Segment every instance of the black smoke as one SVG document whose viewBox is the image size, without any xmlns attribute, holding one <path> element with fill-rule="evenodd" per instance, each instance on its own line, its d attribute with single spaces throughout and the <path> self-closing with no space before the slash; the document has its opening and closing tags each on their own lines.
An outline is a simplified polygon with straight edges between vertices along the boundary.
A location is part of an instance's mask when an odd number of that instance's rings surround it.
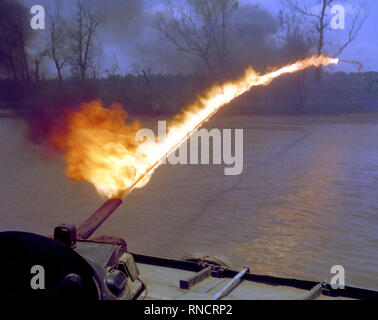
<svg viewBox="0 0 378 320">
<path fill-rule="evenodd" d="M 199 58 L 178 50 L 155 26 L 160 15 L 167 13 L 167 1 L 135 0 L 124 1 L 120 0 L 114 0 L 109 3 L 106 21 L 101 31 L 101 35 L 110 57 L 110 61 L 120 66 L 128 65 L 131 72 L 137 66 L 146 69 L 150 68 L 152 72 L 173 73 L 197 73 L 204 69 Z M 227 70 L 238 73 L 247 66 L 253 66 L 260 69 L 275 63 L 278 50 L 274 37 L 277 32 L 277 19 L 270 13 L 261 7 L 252 3 L 246 3 L 238 7 L 229 18 L 230 24 L 227 33 Z"/>
</svg>

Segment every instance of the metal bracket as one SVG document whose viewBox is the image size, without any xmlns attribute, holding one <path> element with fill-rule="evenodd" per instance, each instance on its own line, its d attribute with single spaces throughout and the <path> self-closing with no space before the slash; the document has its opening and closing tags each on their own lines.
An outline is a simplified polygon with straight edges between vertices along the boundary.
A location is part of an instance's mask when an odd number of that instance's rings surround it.
<svg viewBox="0 0 378 320">
<path fill-rule="evenodd" d="M 323 293 L 323 291 L 326 287 L 327 283 L 324 281 L 318 284 L 307 293 L 303 299 L 304 300 L 315 300 L 319 295 Z"/>
<path fill-rule="evenodd" d="M 212 270 L 212 266 L 209 266 L 207 267 L 194 275 L 193 275 L 185 280 L 180 280 L 180 289 L 184 289 L 187 290 L 191 288 L 191 287 L 207 278 L 211 275 Z"/>
</svg>

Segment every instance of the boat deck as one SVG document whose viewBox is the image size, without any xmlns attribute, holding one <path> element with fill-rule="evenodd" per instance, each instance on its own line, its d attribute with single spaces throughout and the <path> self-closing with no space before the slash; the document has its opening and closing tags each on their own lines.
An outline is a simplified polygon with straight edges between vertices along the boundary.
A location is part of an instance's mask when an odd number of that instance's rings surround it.
<svg viewBox="0 0 378 320">
<path fill-rule="evenodd" d="M 229 278 L 217 278 L 209 276 L 189 289 L 180 289 L 180 280 L 187 279 L 196 275 L 196 272 L 165 267 L 141 263 L 137 263 L 140 273 L 140 279 L 145 283 L 147 290 L 138 298 L 149 300 L 212 300 L 215 295 L 232 279 Z M 308 295 L 309 291 L 288 286 L 266 284 L 246 280 L 238 282 L 230 291 L 223 296 L 221 300 L 302 300 Z M 346 299 L 338 297 L 331 297 L 320 294 L 316 299 L 323 300 Z"/>
</svg>

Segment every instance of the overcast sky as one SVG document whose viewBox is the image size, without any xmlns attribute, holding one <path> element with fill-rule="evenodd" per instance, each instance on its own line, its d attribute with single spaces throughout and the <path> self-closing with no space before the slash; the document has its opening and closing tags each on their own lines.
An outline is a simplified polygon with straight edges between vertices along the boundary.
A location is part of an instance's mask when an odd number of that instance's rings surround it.
<svg viewBox="0 0 378 320">
<path fill-rule="evenodd" d="M 378 71 L 378 0 L 367 0 L 369 13 L 369 16 L 357 40 L 348 47 L 342 54 L 341 58 L 351 60 L 358 60 L 363 63 L 365 70 Z M 270 11 L 277 13 L 281 6 L 279 0 L 257 0 L 253 2 L 259 3 Z M 344 39 L 346 33 L 340 30 L 336 30 L 332 32 L 335 34 L 335 38 Z M 346 21 L 346 28 L 348 28 L 348 22 L 350 22 L 350 17 L 347 16 Z M 350 70 L 351 69 L 340 64 L 339 68 Z M 247 2 L 250 0 L 243 0 L 240 2 Z M 309 2 L 309 0 L 301 0 L 305 2 Z M 357 1 L 354 0 L 350 3 L 357 2 Z"/>
<path fill-rule="evenodd" d="M 144 0 L 144 6 L 140 6 L 141 0 L 110 0 L 106 3 L 111 6 L 111 13 L 108 17 L 107 22 L 100 27 L 99 39 L 107 56 L 108 64 L 114 64 L 116 60 L 121 70 L 132 69 L 133 64 L 139 63 L 145 66 L 152 65 L 159 65 L 164 69 L 164 65 L 179 63 L 182 64 L 182 60 L 172 46 L 172 48 L 167 49 L 168 43 L 159 41 L 156 35 L 156 30 L 152 29 L 149 17 L 152 12 L 162 8 L 160 4 L 165 0 Z M 369 16 L 358 38 L 345 50 L 340 58 L 360 61 L 364 66 L 364 71 L 378 71 L 378 0 L 365 0 L 368 2 Z M 280 0 L 239 0 L 241 6 L 245 3 L 259 4 L 275 17 L 281 8 Z M 348 30 L 332 30 L 327 39 L 332 41 L 327 44 L 331 54 L 333 48 L 337 48 L 346 38 Z M 332 70 L 357 71 L 354 66 L 342 63 Z M 24 0 L 29 4 L 46 4 L 49 0 Z M 350 15 L 346 16 L 346 29 L 351 22 Z M 165 53 L 164 61 L 159 60 L 159 54 L 162 58 Z M 312 4 L 313 0 L 302 0 Z M 66 10 L 66 14 L 71 15 L 73 14 Z M 352 0 L 352 4 L 358 0 Z M 65 0 L 66 5 L 69 1 Z"/>
<path fill-rule="evenodd" d="M 350 60 L 359 60 L 364 66 L 364 71 L 378 71 L 378 0 L 366 0 L 368 3 L 369 16 L 357 40 L 350 45 L 343 53 L 340 58 Z M 141 53 L 140 46 L 143 46 L 143 42 L 135 43 L 131 42 L 127 44 L 123 43 L 109 41 L 113 37 L 107 37 L 106 33 L 103 37 L 106 51 L 117 58 L 122 67 L 132 64 Z M 346 30 L 333 30 L 329 36 L 330 40 L 328 44 L 329 48 L 340 46 L 347 37 L 348 23 L 351 23 L 351 17 L 348 13 L 347 7 L 346 26 Z M 275 16 L 282 7 L 280 0 L 238 0 L 241 4 L 246 3 L 259 4 L 265 9 Z M 355 66 L 339 63 L 341 64 L 333 70 L 356 71 Z M 165 0 L 147 0 L 147 10 L 154 10 L 154 5 L 159 7 L 158 3 Z M 132 0 L 112 0 L 115 4 L 118 2 L 127 2 Z M 148 33 L 143 33 L 140 37 L 148 37 Z M 148 26 L 151 21 L 146 21 L 145 26 Z M 311 3 L 313 3 L 313 0 L 302 0 Z M 349 3 L 358 3 L 354 0 Z M 134 48 L 138 46 L 140 48 Z M 171 57 L 173 60 L 175 57 Z"/>
</svg>

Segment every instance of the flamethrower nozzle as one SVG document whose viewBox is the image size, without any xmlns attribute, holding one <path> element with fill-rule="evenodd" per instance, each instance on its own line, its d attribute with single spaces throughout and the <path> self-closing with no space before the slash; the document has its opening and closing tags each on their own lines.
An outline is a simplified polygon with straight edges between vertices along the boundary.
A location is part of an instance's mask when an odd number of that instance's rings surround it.
<svg viewBox="0 0 378 320">
<path fill-rule="evenodd" d="M 77 237 L 85 240 L 89 238 L 111 215 L 124 201 L 120 199 L 110 199 L 102 206 L 90 217 L 82 224 L 78 228 L 77 232 L 79 236 Z"/>
</svg>

